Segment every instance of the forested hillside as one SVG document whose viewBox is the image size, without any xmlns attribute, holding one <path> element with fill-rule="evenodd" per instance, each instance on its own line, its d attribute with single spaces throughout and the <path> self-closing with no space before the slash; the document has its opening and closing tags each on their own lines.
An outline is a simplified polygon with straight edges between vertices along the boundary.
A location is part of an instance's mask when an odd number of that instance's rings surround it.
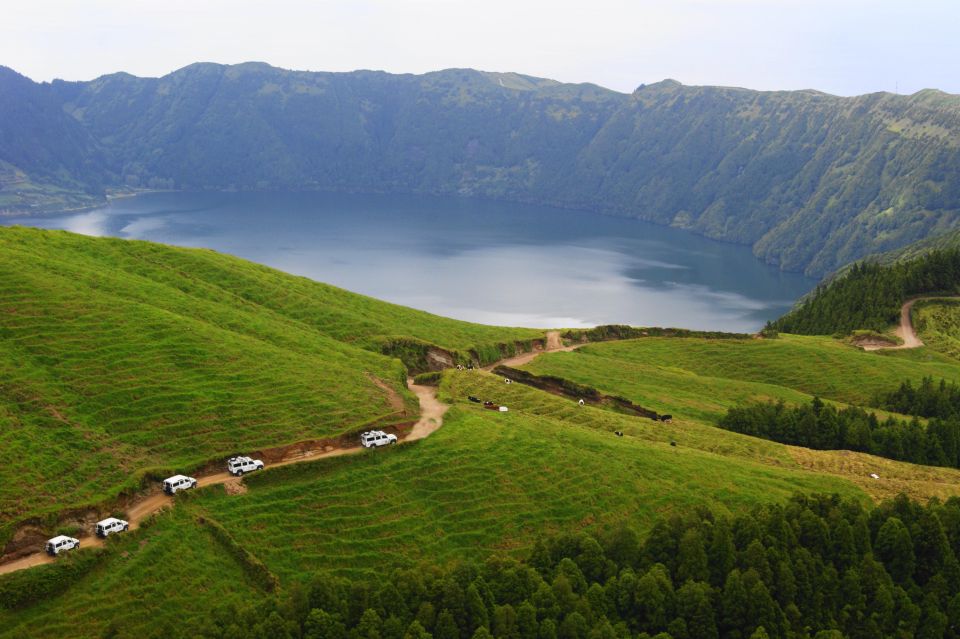
<svg viewBox="0 0 960 639">
<path fill-rule="evenodd" d="M 836 279 L 818 288 L 805 300 L 788 314 L 772 323 L 772 327 L 781 331 L 800 334 L 823 334 L 846 333 L 859 329 L 883 331 L 898 320 L 901 306 L 907 298 L 927 294 L 955 294 L 960 286 L 960 249 L 954 248 L 921 253 L 917 258 L 890 264 L 868 262 L 856 264 Z"/>
<path fill-rule="evenodd" d="M 449 70 L 417 76 L 377 72 L 321 73 L 287 71 L 256 62 L 232 66 L 195 64 L 160 78 L 138 78 L 121 72 L 91 81 L 37 84 L 5 68 L 0 77 L 0 168 L 7 176 L 0 189 L 0 208 L 63 207 L 64 193 L 103 192 L 103 188 L 250 189 L 310 189 L 443 193 L 537 202 L 633 216 L 752 246 L 757 255 L 784 268 L 822 275 L 867 254 L 891 250 L 955 227 L 960 209 L 960 183 L 951 178 L 960 171 L 960 98 L 930 90 L 907 96 L 880 93 L 846 99 L 813 91 L 759 92 L 733 88 L 687 87 L 671 80 L 641 87 L 629 96 L 588 84 L 572 85 L 510 73 Z M 46 131 L 27 148 L 15 141 L 30 126 Z"/>
</svg>

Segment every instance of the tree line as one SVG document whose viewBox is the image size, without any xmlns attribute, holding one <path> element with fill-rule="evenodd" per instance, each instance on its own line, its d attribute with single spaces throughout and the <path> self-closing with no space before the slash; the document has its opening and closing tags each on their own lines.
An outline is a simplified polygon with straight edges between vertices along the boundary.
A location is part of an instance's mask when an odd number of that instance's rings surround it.
<svg viewBox="0 0 960 639">
<path fill-rule="evenodd" d="M 960 419 L 953 417 L 946 419 L 932 419 L 925 428 L 917 418 L 907 421 L 890 417 L 882 421 L 874 414 L 858 407 L 838 408 L 825 404 L 817 397 L 808 404 L 788 407 L 783 401 L 760 403 L 730 409 L 717 424 L 727 430 L 788 444 L 821 450 L 852 450 L 911 463 L 960 468 Z"/>
<path fill-rule="evenodd" d="M 846 274 L 827 284 L 819 286 L 802 304 L 767 327 L 778 331 L 797 334 L 847 334 L 856 329 L 883 331 L 898 320 L 901 306 L 908 297 L 925 294 L 956 293 L 960 284 L 960 249 L 945 249 L 930 252 L 912 260 L 886 265 L 874 263 L 859 263 L 852 266 Z"/>
<path fill-rule="evenodd" d="M 876 405 L 884 409 L 900 413 L 930 418 L 939 418 L 943 419 L 960 417 L 960 387 L 954 382 L 948 384 L 945 379 L 941 379 L 939 383 L 935 383 L 932 377 L 928 376 L 923 378 L 920 384 L 916 387 L 908 380 L 904 381 L 895 391 L 880 394 L 877 399 Z"/>
<path fill-rule="evenodd" d="M 628 526 L 597 534 L 570 534 L 539 540 L 524 561 L 496 557 L 481 564 L 465 563 L 400 570 L 380 579 L 349 581 L 325 574 L 287 588 L 283 595 L 241 609 L 225 608 L 208 618 L 202 635 L 215 639 L 243 637 L 281 639 L 821 639 L 907 637 L 921 639 L 960 638 L 960 498 L 921 505 L 902 496 L 872 509 L 836 496 L 795 496 L 785 504 L 760 506 L 737 517 L 718 516 L 706 509 L 659 520 L 644 540 Z"/>
</svg>

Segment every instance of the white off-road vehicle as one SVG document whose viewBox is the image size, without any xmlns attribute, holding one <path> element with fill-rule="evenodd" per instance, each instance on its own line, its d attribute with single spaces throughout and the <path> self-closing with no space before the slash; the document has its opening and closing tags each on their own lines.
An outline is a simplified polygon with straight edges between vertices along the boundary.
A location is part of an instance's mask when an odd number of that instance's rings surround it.
<svg viewBox="0 0 960 639">
<path fill-rule="evenodd" d="M 245 456 L 239 456 L 228 459 L 227 468 L 229 473 L 235 476 L 241 476 L 245 473 L 264 469 L 264 464 L 262 460 L 255 460 Z"/>
<path fill-rule="evenodd" d="M 367 448 L 378 447 L 396 443 L 398 441 L 396 435 L 392 434 L 388 434 L 383 431 L 369 431 L 363 433 L 361 436 L 361 445 Z"/>
<path fill-rule="evenodd" d="M 163 480 L 163 491 L 169 495 L 173 495 L 178 492 L 189 489 L 195 488 L 197 485 L 197 480 L 194 478 L 182 475 L 176 475 Z"/>
<path fill-rule="evenodd" d="M 97 536 L 104 538 L 114 533 L 125 532 L 129 529 L 129 522 L 116 518 L 111 517 L 103 520 L 97 523 L 95 528 L 95 532 Z"/>
<path fill-rule="evenodd" d="M 80 542 L 78 539 L 62 535 L 49 539 L 45 546 L 46 552 L 52 556 L 56 556 L 62 552 L 80 548 Z"/>
</svg>

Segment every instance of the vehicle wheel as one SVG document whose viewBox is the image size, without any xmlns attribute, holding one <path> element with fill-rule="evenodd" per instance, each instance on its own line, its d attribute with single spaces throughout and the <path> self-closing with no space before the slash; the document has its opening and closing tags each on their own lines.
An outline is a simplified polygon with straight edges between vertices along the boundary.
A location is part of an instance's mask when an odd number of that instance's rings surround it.
<svg viewBox="0 0 960 639">
<path fill-rule="evenodd" d="M 129 525 L 125 525 L 123 530 L 125 531 L 123 532 L 127 532 L 129 529 Z"/>
<path fill-rule="evenodd" d="M 237 472 L 237 476 L 240 477 L 242 477 L 244 473 L 244 471 L 242 470 L 238 470 Z"/>
</svg>

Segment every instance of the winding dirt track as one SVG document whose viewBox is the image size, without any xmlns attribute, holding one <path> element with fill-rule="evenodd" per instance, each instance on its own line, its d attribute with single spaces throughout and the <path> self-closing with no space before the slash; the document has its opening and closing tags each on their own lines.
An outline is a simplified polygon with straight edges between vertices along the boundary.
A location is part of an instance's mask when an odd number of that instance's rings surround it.
<svg viewBox="0 0 960 639">
<path fill-rule="evenodd" d="M 931 297 L 922 297 L 911 299 L 904 303 L 901 309 L 901 314 L 900 323 L 895 332 L 895 334 L 904 342 L 896 346 L 888 346 L 877 344 L 872 344 L 864 345 L 863 349 L 868 351 L 885 350 L 914 349 L 925 345 L 917 335 L 912 323 L 912 309 L 915 303 L 921 301 L 944 299 L 956 299 L 956 297 L 944 296 L 933 296 Z"/>
<path fill-rule="evenodd" d="M 408 377 L 407 386 L 419 399 L 420 418 L 403 438 L 403 442 L 424 439 L 441 427 L 444 415 L 450 407 L 438 400 L 436 387 L 417 385 Z M 136 530 L 143 520 L 165 508 L 173 506 L 176 499 L 156 490 L 130 505 L 126 511 L 131 530 Z M 357 446 L 335 448 L 327 447 L 298 452 L 280 461 L 269 464 L 270 468 L 326 458 L 359 453 L 364 448 Z M 487 367 L 487 371 L 498 364 L 517 366 L 530 362 L 543 352 L 574 350 L 576 346 L 564 347 L 558 331 L 547 332 L 546 348 L 503 360 Z M 44 564 L 51 563 L 56 559 L 41 551 L 9 561 L 0 563 L 0 575 Z M 242 480 L 224 472 L 198 476 L 198 488 L 223 484 L 240 486 Z M 81 548 L 103 547 L 104 540 L 92 535 L 80 536 Z"/>
</svg>

